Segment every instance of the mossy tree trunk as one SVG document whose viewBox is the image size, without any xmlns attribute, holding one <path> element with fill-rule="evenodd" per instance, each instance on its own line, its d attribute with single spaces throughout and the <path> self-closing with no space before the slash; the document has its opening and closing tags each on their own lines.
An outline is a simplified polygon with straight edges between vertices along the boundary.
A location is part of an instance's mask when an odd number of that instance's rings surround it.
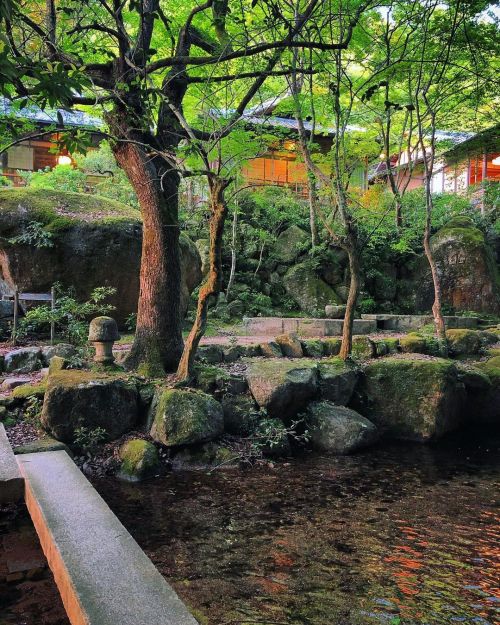
<svg viewBox="0 0 500 625">
<path fill-rule="evenodd" d="M 143 223 L 143 230 L 139 296 L 136 333 L 130 354 L 125 364 L 129 368 L 137 369 L 145 375 L 158 376 L 167 371 L 175 371 L 181 355 L 183 346 L 181 327 L 180 299 L 181 276 L 178 216 L 178 198 L 179 178 L 177 173 L 168 168 L 158 157 L 152 159 L 141 146 L 126 142 L 115 144 L 113 149 L 117 162 L 127 175 L 138 197 Z"/>
<path fill-rule="evenodd" d="M 211 174 L 209 178 L 210 200 L 210 219 L 209 226 L 210 232 L 209 269 L 206 279 L 200 289 L 198 299 L 196 317 L 190 332 L 185 342 L 184 348 L 177 371 L 178 381 L 188 381 L 192 376 L 195 355 L 200 341 L 205 332 L 209 300 L 211 296 L 218 295 L 220 291 L 222 280 L 222 246 L 224 226 L 227 213 L 227 205 L 225 200 L 224 193 L 230 181 Z"/>
<path fill-rule="evenodd" d="M 359 256 L 355 238 L 349 238 L 349 243 L 344 248 L 348 254 L 350 274 L 350 280 L 348 298 L 346 304 L 346 309 L 344 318 L 341 349 L 339 355 L 344 360 L 348 359 L 352 351 L 353 326 L 355 310 L 360 289 L 361 279 L 361 270 Z"/>
</svg>

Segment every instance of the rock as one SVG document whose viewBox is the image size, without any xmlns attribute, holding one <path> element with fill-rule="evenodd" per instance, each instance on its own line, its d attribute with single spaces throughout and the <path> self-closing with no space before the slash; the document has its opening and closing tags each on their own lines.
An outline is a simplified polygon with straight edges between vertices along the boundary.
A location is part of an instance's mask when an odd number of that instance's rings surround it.
<svg viewBox="0 0 500 625">
<path fill-rule="evenodd" d="M 72 458 L 72 454 L 69 448 L 64 443 L 49 436 L 45 436 L 35 441 L 13 448 L 16 455 L 54 451 L 66 451 Z"/>
<path fill-rule="evenodd" d="M 68 368 L 68 361 L 64 357 L 58 356 L 54 356 L 49 360 L 49 365 L 48 374 L 50 375 Z"/>
<path fill-rule="evenodd" d="M 262 355 L 267 358 L 278 358 L 284 356 L 281 347 L 275 341 L 270 341 L 265 343 L 261 343 L 259 347 Z"/>
<path fill-rule="evenodd" d="M 207 393 L 212 393 L 218 390 L 223 390 L 230 379 L 228 372 L 223 369 L 214 366 L 197 364 L 195 368 L 196 387 Z"/>
<path fill-rule="evenodd" d="M 312 446 L 319 451 L 327 451 L 339 454 L 347 454 L 372 444 L 378 439 L 378 432 L 376 426 L 370 421 L 353 410 L 342 406 L 338 406 L 328 401 L 312 402 L 308 407 L 306 421 Z"/>
<path fill-rule="evenodd" d="M 119 453 L 121 464 L 117 477 L 126 481 L 137 482 L 152 476 L 158 471 L 160 462 L 158 451 L 154 445 L 150 442 L 142 439 L 131 439 L 120 448 Z"/>
<path fill-rule="evenodd" d="M 182 469 L 202 469 L 213 468 L 221 466 L 227 467 L 228 466 L 237 465 L 239 461 L 239 456 L 237 452 L 225 446 L 213 442 L 210 442 L 199 445 L 175 449 L 172 461 L 173 468 L 177 470 Z"/>
<path fill-rule="evenodd" d="M 383 339 L 378 339 L 373 341 L 375 345 L 375 353 L 376 357 L 380 357 L 389 354 L 396 354 L 399 350 L 399 338 L 385 338 Z"/>
<path fill-rule="evenodd" d="M 319 389 L 320 395 L 323 399 L 328 400 L 338 405 L 347 405 L 351 398 L 359 376 L 359 370 L 351 363 L 346 362 L 339 358 L 333 358 L 327 361 L 323 361 L 318 364 L 319 380 Z"/>
<path fill-rule="evenodd" d="M 376 424 L 383 433 L 392 438 L 419 441 L 426 441 L 439 438 L 446 433 L 459 427 L 463 421 L 462 407 L 465 400 L 465 389 L 458 376 L 458 370 L 452 361 L 436 358 L 399 358 L 393 356 L 371 362 L 366 367 L 356 391 L 352 405 Z"/>
<path fill-rule="evenodd" d="M 246 377 L 251 393 L 260 407 L 266 409 L 270 417 L 285 421 L 293 417 L 304 408 L 309 399 L 314 397 L 317 391 L 317 370 L 316 363 L 303 359 L 297 362 L 279 359 L 269 359 L 267 360 L 247 360 L 247 366 Z"/>
<path fill-rule="evenodd" d="M 43 359 L 46 366 L 50 366 L 50 360 L 56 356 L 68 360 L 75 356 L 77 354 L 77 350 L 73 345 L 65 343 L 61 343 L 51 346 L 44 346 L 41 350 Z"/>
<path fill-rule="evenodd" d="M 479 332 L 473 330 L 461 329 L 451 329 L 446 331 L 446 336 L 448 344 L 449 352 L 451 356 L 460 356 L 477 354 L 481 351 L 482 345 L 481 337 Z"/>
<path fill-rule="evenodd" d="M 428 349 L 426 339 L 421 335 L 417 333 L 410 333 L 399 339 L 399 344 L 401 352 L 406 353 L 417 353 L 428 354 Z"/>
<path fill-rule="evenodd" d="M 310 238 L 307 232 L 306 232 L 296 225 L 292 225 L 281 233 L 276 240 L 273 251 L 276 258 L 283 263 L 292 263 L 298 256 L 306 251 L 306 247 Z"/>
<path fill-rule="evenodd" d="M 325 306 L 325 315 L 327 318 L 338 319 L 343 319 L 345 315 L 346 309 L 346 305 L 329 305 L 331 304 Z"/>
<path fill-rule="evenodd" d="M 311 264 L 307 262 L 304 262 L 293 266 L 289 269 L 283 278 L 283 284 L 288 295 L 293 298 L 301 310 L 310 314 L 320 316 L 322 312 L 327 304 L 337 304 L 341 303 L 334 290 L 325 282 L 317 276 Z"/>
<path fill-rule="evenodd" d="M 227 304 L 227 313 L 231 318 L 235 317 L 240 318 L 244 314 L 245 310 L 245 305 L 240 300 L 236 299 L 231 301 Z"/>
<path fill-rule="evenodd" d="M 498 314 L 500 298 L 500 282 L 493 252 L 488 244 L 482 231 L 477 228 L 469 218 L 461 216 L 454 218 L 431 237 L 431 246 L 439 273 L 443 303 L 454 309 Z M 416 303 L 417 309 L 430 311 L 434 297 L 432 281 L 428 264 L 423 258 L 415 279 L 418 286 Z"/>
<path fill-rule="evenodd" d="M 307 339 L 301 341 L 302 348 L 305 356 L 315 358 L 319 358 L 323 357 L 324 353 L 324 346 L 321 340 L 317 339 Z"/>
<path fill-rule="evenodd" d="M 105 430 L 110 439 L 116 439 L 134 426 L 138 418 L 139 410 L 139 395 L 136 385 L 120 377 L 77 370 L 65 370 L 49 376 L 41 418 L 43 426 L 57 439 L 70 444 L 74 442 L 75 430 L 81 427 L 91 430 L 99 427 Z"/>
<path fill-rule="evenodd" d="M 41 369 L 43 365 L 42 354 L 40 348 L 36 347 L 28 347 L 14 350 L 6 354 L 5 357 L 4 368 L 7 373 L 30 373 Z"/>
<path fill-rule="evenodd" d="M 241 357 L 246 357 L 248 358 L 261 356 L 262 354 L 261 346 L 257 344 L 248 344 L 244 345 L 240 345 L 239 348 Z"/>
<path fill-rule="evenodd" d="M 248 385 L 245 378 L 242 376 L 234 375 L 230 375 L 225 381 L 224 387 L 227 392 L 232 395 L 240 395 L 245 393 L 248 389 Z"/>
<path fill-rule="evenodd" d="M 483 423 L 496 425 L 500 425 L 500 354 L 483 362 L 475 363 L 475 367 L 489 378 L 491 385 L 488 389 L 481 389 L 479 393 L 472 395 L 467 409 L 469 420 L 473 423 Z"/>
<path fill-rule="evenodd" d="M 291 448 L 289 439 L 286 428 L 280 419 L 272 418 L 266 418 L 258 423 L 255 434 L 255 440 L 256 450 L 259 450 L 265 456 L 275 458 L 287 456 L 291 454 Z"/>
<path fill-rule="evenodd" d="M 47 386 L 46 381 L 36 384 L 26 384 L 18 386 L 13 390 L 12 394 L 12 398 L 24 400 L 32 397 L 43 398 L 45 394 Z"/>
<path fill-rule="evenodd" d="M 210 260 L 209 257 L 209 252 L 210 244 L 209 239 L 202 238 L 204 239 L 199 239 L 194 242 L 200 257 L 201 263 L 201 273 L 204 279 L 208 273 Z"/>
<path fill-rule="evenodd" d="M 224 361 L 224 353 L 222 347 L 217 345 L 203 345 L 198 348 L 197 353 L 197 358 L 209 364 L 216 364 L 220 363 Z"/>
<path fill-rule="evenodd" d="M 340 353 L 341 345 L 341 339 L 326 337 L 328 338 L 323 338 L 321 342 L 322 342 L 324 350 L 325 355 L 330 356 L 335 356 Z"/>
<path fill-rule="evenodd" d="M 235 362 L 241 358 L 242 351 L 238 345 L 237 345 L 226 348 L 223 349 L 223 360 L 228 363 Z"/>
<path fill-rule="evenodd" d="M 276 337 L 276 342 L 280 347 L 282 352 L 285 357 L 294 358 L 299 358 L 303 357 L 303 352 L 301 343 L 297 335 L 292 333 L 293 334 L 283 334 Z"/>
<path fill-rule="evenodd" d="M 30 377 L 9 377 L 5 378 L 1 385 L 1 391 L 9 391 L 14 389 L 19 386 L 24 385 L 30 381 Z"/>
<path fill-rule="evenodd" d="M 206 442 L 217 438 L 222 435 L 224 428 L 224 420 L 222 406 L 211 396 L 199 391 L 190 391 L 175 389 L 161 388 L 157 391 L 159 395 L 155 406 L 153 424 L 151 430 L 151 435 L 153 439 L 168 447 L 172 447 Z"/>
<path fill-rule="evenodd" d="M 0 192 L 0 243 L 2 276 L 7 288 L 13 289 L 16 284 L 21 291 L 35 292 L 48 291 L 54 283 L 60 282 L 64 288 L 74 288 L 76 300 L 85 301 L 96 286 L 114 286 L 117 292 L 107 300 L 115 307 L 113 315 L 121 325 L 129 314 L 136 312 L 139 292 L 139 275 L 142 241 L 142 229 L 140 211 L 115 201 L 94 195 L 28 188 L 17 188 Z M 181 233 L 180 240 L 181 272 L 181 314 L 185 314 L 189 301 L 189 294 L 201 280 L 201 258 L 194 244 L 185 234 Z M 51 248 L 8 243 L 9 239 L 20 234 L 30 221 L 38 221 L 48 227 L 54 234 Z"/>
<path fill-rule="evenodd" d="M 354 336 L 352 340 L 352 357 L 363 360 L 373 358 L 376 353 L 375 345 L 373 341 L 366 336 Z"/>
<path fill-rule="evenodd" d="M 222 406 L 224 414 L 224 428 L 225 432 L 238 436 L 248 436 L 255 430 L 255 426 L 259 418 L 259 415 L 253 400 L 247 396 L 241 395 L 234 396 L 230 395 L 226 395 L 222 400 Z"/>
</svg>

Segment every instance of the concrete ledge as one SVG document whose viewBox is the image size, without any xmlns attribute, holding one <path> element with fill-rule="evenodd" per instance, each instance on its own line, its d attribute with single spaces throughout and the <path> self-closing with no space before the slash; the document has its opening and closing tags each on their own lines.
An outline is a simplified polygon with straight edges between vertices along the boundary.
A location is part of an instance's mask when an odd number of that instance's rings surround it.
<svg viewBox="0 0 500 625">
<path fill-rule="evenodd" d="M 343 319 L 295 318 L 260 317 L 255 318 L 243 318 L 243 325 L 246 335 L 267 336 L 275 336 L 285 333 L 296 333 L 303 337 L 312 337 L 341 336 L 343 327 Z M 377 330 L 377 321 L 369 319 L 354 319 L 353 334 L 358 335 L 368 334 Z"/>
<path fill-rule="evenodd" d="M 17 460 L 26 481 L 26 502 L 45 554 L 59 590 L 70 621 L 72 625 L 198 625 L 196 621 L 176 594 L 91 485 L 63 450 L 18 456 Z"/>
<path fill-rule="evenodd" d="M 5 431 L 3 424 L 0 424 L 0 504 L 17 502 L 23 499 L 24 495 L 24 480 L 18 466 L 13 452 Z"/>
</svg>

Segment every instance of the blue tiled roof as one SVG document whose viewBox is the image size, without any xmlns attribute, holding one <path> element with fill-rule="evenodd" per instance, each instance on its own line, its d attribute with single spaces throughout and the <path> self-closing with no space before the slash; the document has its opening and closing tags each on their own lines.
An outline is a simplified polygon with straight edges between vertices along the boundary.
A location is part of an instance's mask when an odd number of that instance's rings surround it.
<svg viewBox="0 0 500 625">
<path fill-rule="evenodd" d="M 98 128 L 102 126 L 102 120 L 98 118 L 78 110 L 73 110 L 69 111 L 62 109 L 42 109 L 36 105 L 29 105 L 20 110 L 12 106 L 11 101 L 6 98 L 0 97 L 0 117 L 5 116 L 13 116 L 20 119 L 28 119 L 41 124 L 58 124 L 57 112 L 61 114 L 64 125 L 76 127 L 94 128 Z"/>
</svg>

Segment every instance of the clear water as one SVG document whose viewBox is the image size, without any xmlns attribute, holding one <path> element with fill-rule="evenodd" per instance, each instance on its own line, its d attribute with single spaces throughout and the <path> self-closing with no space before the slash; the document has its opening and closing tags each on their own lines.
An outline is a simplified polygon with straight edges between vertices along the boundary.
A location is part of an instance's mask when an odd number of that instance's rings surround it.
<svg viewBox="0 0 500 625">
<path fill-rule="evenodd" d="M 445 624 L 492 625 L 500 623 L 500 509 L 500 434 L 479 437 L 468 432 L 462 439 L 451 439 L 438 447 L 390 446 L 349 457 L 308 456 L 270 468 L 247 471 L 179 472 L 135 486 L 108 479 L 94 481 L 99 491 L 203 625 L 441 625 Z"/>
</svg>

